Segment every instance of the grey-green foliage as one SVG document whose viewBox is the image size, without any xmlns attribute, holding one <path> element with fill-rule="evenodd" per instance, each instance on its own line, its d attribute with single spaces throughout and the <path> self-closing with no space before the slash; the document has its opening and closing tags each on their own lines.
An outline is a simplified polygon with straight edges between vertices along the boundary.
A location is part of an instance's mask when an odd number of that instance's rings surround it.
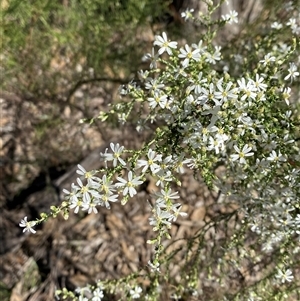
<svg viewBox="0 0 300 301">
<path fill-rule="evenodd" d="M 83 69 L 79 77 L 88 76 L 89 67 L 94 69 L 93 77 L 106 76 L 119 76 L 120 68 L 125 76 L 137 68 L 143 53 L 143 44 L 137 36 L 138 29 L 151 23 L 163 10 L 164 5 L 152 0 L 125 0 L 113 1 L 97 0 L 65 1 L 41 0 L 33 1 L 11 0 L 6 3 L 1 13 L 2 49 L 2 61 L 3 89 L 12 86 L 11 80 L 16 77 L 18 84 L 18 88 L 35 93 L 43 94 L 43 90 L 57 90 L 57 81 L 63 78 L 70 81 L 74 80 L 74 71 L 76 64 L 80 63 Z M 62 68 L 52 71 L 53 62 L 59 61 L 63 56 L 67 62 L 61 62 Z M 107 66 L 112 66 L 108 71 Z"/>
</svg>

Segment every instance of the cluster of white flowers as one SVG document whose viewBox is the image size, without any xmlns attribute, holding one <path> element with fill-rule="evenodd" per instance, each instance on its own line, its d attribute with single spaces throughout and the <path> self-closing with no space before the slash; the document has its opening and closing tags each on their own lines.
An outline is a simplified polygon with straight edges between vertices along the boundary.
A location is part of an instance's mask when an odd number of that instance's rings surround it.
<svg viewBox="0 0 300 301">
<path fill-rule="evenodd" d="M 77 178 L 77 184 L 72 183 L 71 192 L 65 189 L 64 192 L 69 203 L 69 208 L 74 209 L 74 213 L 78 213 L 80 209 L 85 210 L 89 213 L 98 213 L 97 207 L 104 206 L 110 210 L 110 202 L 114 202 L 118 201 L 120 196 L 122 197 L 122 203 L 125 204 L 130 196 L 130 199 L 137 194 L 136 188 L 144 182 L 142 179 L 148 173 L 157 178 L 156 185 L 161 187 L 161 194 L 156 194 L 156 208 L 160 208 L 150 220 L 150 224 L 154 226 L 154 231 L 163 224 L 171 225 L 170 221 L 175 221 L 178 215 L 186 215 L 180 212 L 181 206 L 178 204 L 172 204 L 171 200 L 179 198 L 178 192 L 171 193 L 171 189 L 167 189 L 169 181 L 172 181 L 171 173 L 166 164 L 179 161 L 169 156 L 162 161 L 162 155 L 158 154 L 150 148 L 147 154 L 147 159 L 138 159 L 135 171 L 128 170 L 127 177 L 116 176 L 117 182 L 113 183 L 105 174 L 101 178 L 97 176 L 95 171 L 88 172 L 79 164 L 77 173 L 87 181 L 84 185 L 81 178 Z M 117 167 L 118 163 L 122 167 L 126 167 L 127 163 L 120 156 L 125 147 L 112 143 L 111 142 L 110 146 L 113 153 L 108 153 L 108 149 L 100 155 L 105 162 L 109 161 L 113 161 L 113 167 Z M 164 221 L 164 218 L 169 221 Z M 154 224 L 154 218 L 156 221 Z"/>
<path fill-rule="evenodd" d="M 256 45 L 243 45 L 256 60 L 249 62 L 243 51 L 236 53 L 221 52 L 221 47 L 201 40 L 196 44 L 186 44 L 178 49 L 178 43 L 169 39 L 166 32 L 155 37 L 152 53 L 144 56 L 142 60 L 150 62 L 150 70 L 139 72 L 139 84 L 132 82 L 120 89 L 121 96 L 130 95 L 133 99 L 132 104 L 137 99 L 140 106 L 140 119 L 136 130 L 141 131 L 148 129 L 147 125 L 156 125 L 155 139 L 140 151 L 132 152 L 117 144 L 110 143 L 111 152 L 107 149 L 99 155 L 105 163 L 106 168 L 99 171 L 87 171 L 79 164 L 77 172 L 80 177 L 71 186 L 71 191 L 65 190 L 68 209 L 73 209 L 76 214 L 81 210 L 96 214 L 101 205 L 110 210 L 110 203 L 120 201 L 123 205 L 137 194 L 137 188 L 149 177 L 154 178 L 159 192 L 153 193 L 154 204 L 150 205 L 151 215 L 149 222 L 158 236 L 148 242 L 162 246 L 161 239 L 163 235 L 167 236 L 172 224 L 179 216 L 187 216 L 182 210 L 182 202 L 177 202 L 179 194 L 170 183 L 180 183 L 180 176 L 187 168 L 199 171 L 209 187 L 216 187 L 223 195 L 229 195 L 238 205 L 243 221 L 251 232 L 260 238 L 262 252 L 268 253 L 283 244 L 288 245 L 293 238 L 300 240 L 300 215 L 297 211 L 300 192 L 300 147 L 296 135 L 295 117 L 292 111 L 296 104 L 293 88 L 299 86 L 299 69 L 300 61 L 295 59 L 296 47 L 295 39 L 290 45 L 283 43 L 262 51 L 264 41 Z M 274 32 L 288 28 L 292 34 L 299 34 L 299 23 L 292 17 L 286 24 L 272 23 L 269 29 Z M 293 280 L 291 268 L 282 267 L 275 276 L 282 282 L 289 282 Z M 128 115 L 125 111 L 128 102 L 114 106 L 112 112 L 118 114 L 120 122 L 126 122 Z M 151 272 L 160 272 L 159 252 L 162 248 L 157 248 L 155 260 L 147 262 Z M 224 23 L 237 23 L 237 13 L 233 11 L 222 17 Z M 28 222 L 26 216 L 20 225 L 26 231 L 34 232 L 33 227 L 37 222 Z M 132 299 L 139 298 L 142 290 L 138 285 L 128 291 Z M 94 295 L 93 301 L 100 300 L 104 296 L 100 288 L 98 294 Z M 221 165 L 225 167 L 225 171 L 219 175 L 215 173 L 216 168 Z M 187 10 L 182 16 L 190 20 L 192 11 Z M 105 121 L 108 115 L 102 116 Z"/>
<path fill-rule="evenodd" d="M 102 301 L 104 297 L 103 287 L 101 282 L 98 282 L 96 287 L 89 286 L 85 287 L 80 287 L 76 288 L 75 292 L 79 295 L 78 299 L 75 300 L 82 301 Z M 58 296 L 57 296 L 58 298 L 60 297 Z"/>
<path fill-rule="evenodd" d="M 209 71 L 208 75 L 204 76 L 205 65 L 214 64 L 221 60 L 220 48 L 215 46 L 215 52 L 201 41 L 196 45 L 186 45 L 177 52 L 177 45 L 168 40 L 167 35 L 163 33 L 163 39 L 171 45 L 168 52 L 175 64 L 169 63 L 162 77 L 156 77 L 154 69 L 152 78 L 149 72 L 144 80 L 144 86 L 155 80 L 156 86 L 144 91 L 143 98 L 152 110 L 153 116 L 148 120 L 164 121 L 171 130 L 174 125 L 178 128 L 172 132 L 174 145 L 169 148 L 186 159 L 189 167 L 200 170 L 208 158 L 212 162 L 228 162 L 231 168 L 227 170 L 225 178 L 230 179 L 235 178 L 234 183 L 229 190 L 236 200 L 243 200 L 241 206 L 251 230 L 260 235 L 265 242 L 261 249 L 268 252 L 293 235 L 299 236 L 299 215 L 293 214 L 297 207 L 297 197 L 300 191 L 300 170 L 290 163 L 289 158 L 299 158 L 299 146 L 295 145 L 294 135 L 291 131 L 291 111 L 285 105 L 290 106 L 291 88 L 285 85 L 287 80 L 291 83 L 299 78 L 297 62 L 284 62 L 283 58 L 291 52 L 291 47 L 281 47 L 280 52 L 273 51 L 264 55 L 260 60 L 254 73 L 240 78 L 233 78 L 226 72 L 222 75 Z M 166 228 L 170 227 L 170 211 L 161 211 L 167 206 L 163 201 L 167 192 L 165 190 L 159 197 L 150 221 L 156 231 L 162 223 Z M 280 67 L 283 72 L 274 74 L 279 81 L 276 95 L 272 82 L 272 74 L 267 75 L 265 69 Z M 287 268 L 286 272 L 279 272 L 277 277 L 285 281 L 292 281 L 291 270 Z M 153 95 L 159 95 L 158 104 L 163 98 L 163 104 L 158 107 L 151 105 Z M 228 190 L 228 180 L 217 185 L 220 191 Z M 184 89 L 180 91 L 174 89 L 174 93 L 170 93 L 171 88 L 177 81 Z M 200 73 L 193 73 L 193 66 L 201 63 L 202 69 Z M 283 109 L 282 113 L 275 109 L 276 102 Z M 294 176 L 288 177 L 281 176 L 292 172 Z M 158 55 L 163 53 L 164 48 L 159 48 Z M 287 178 L 293 182 L 292 186 L 287 182 Z M 158 43 L 154 44 L 160 47 L 165 47 Z M 185 150 L 193 150 L 192 154 Z M 156 164 L 152 162 L 154 171 Z M 159 35 L 156 40 L 162 39 Z M 243 190 L 239 189 L 241 183 Z M 280 125 L 275 124 L 280 120 Z"/>
</svg>

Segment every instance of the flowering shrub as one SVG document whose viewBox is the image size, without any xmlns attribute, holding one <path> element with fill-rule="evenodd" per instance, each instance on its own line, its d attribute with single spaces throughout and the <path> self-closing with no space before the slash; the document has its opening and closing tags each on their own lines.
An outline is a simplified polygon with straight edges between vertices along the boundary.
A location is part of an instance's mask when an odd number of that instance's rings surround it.
<svg viewBox="0 0 300 301">
<path fill-rule="evenodd" d="M 105 293 L 121 295 L 121 299 L 159 300 L 163 283 L 174 283 L 171 298 L 178 300 L 200 300 L 205 294 L 200 279 L 201 274 L 211 285 L 215 282 L 220 291 L 226 289 L 226 275 L 233 268 L 239 271 L 247 264 L 261 273 L 257 279 L 214 300 L 282 300 L 288 298 L 299 298 L 300 281 L 296 276 L 300 269 L 300 216 L 299 199 L 300 195 L 299 94 L 299 57 L 300 11 L 294 2 L 288 2 L 283 9 L 285 20 L 262 24 L 264 35 L 247 40 L 247 32 L 236 41 L 232 41 L 223 49 L 213 41 L 218 29 L 224 25 L 238 22 L 237 12 L 233 11 L 216 21 L 210 18 L 216 8 L 208 1 L 208 14 L 195 17 L 190 9 L 182 17 L 207 27 L 203 39 L 189 45 L 170 40 L 165 32 L 155 37 L 152 51 L 143 57 L 143 61 L 149 61 L 150 68 L 139 72 L 139 79 L 121 87 L 120 93 L 123 99 L 106 112 L 101 112 L 98 118 L 103 122 L 114 122 L 116 115 L 120 124 L 134 121 L 138 132 L 149 133 L 149 138 L 139 150 L 129 150 L 118 144 L 111 143 L 110 148 L 100 155 L 106 167 L 99 170 L 87 171 L 78 164 L 78 182 L 72 184 L 70 191 L 64 189 L 65 201 L 58 207 L 51 207 L 51 214 L 42 213 L 40 218 L 34 221 L 22 220 L 19 226 L 35 234 L 34 226 L 62 213 L 67 219 L 70 209 L 77 213 L 81 210 L 95 214 L 105 206 L 107 210 L 118 200 L 124 205 L 137 194 L 137 188 L 149 178 L 154 178 L 159 191 L 153 194 L 154 202 L 148 206 L 151 213 L 149 223 L 153 229 L 153 238 L 147 242 L 154 247 L 153 257 L 149 258 L 148 267 L 118 280 L 103 280 L 71 292 L 65 289 L 57 291 L 58 298 L 77 300 L 103 300 Z M 170 278 L 170 264 L 175 257 L 177 251 L 167 254 L 165 240 L 171 240 L 170 229 L 175 221 L 188 215 L 182 211 L 185 201 L 180 195 L 181 176 L 189 169 L 201 176 L 209 188 L 218 192 L 217 202 L 234 209 L 227 213 L 221 213 L 201 227 L 194 236 L 188 240 L 180 283 Z M 210 247 L 205 245 L 204 236 L 213 228 L 216 232 L 219 226 L 227 228 L 229 234 L 216 256 L 217 242 L 213 238 Z M 150 284 L 144 287 L 140 279 L 148 279 Z"/>
</svg>

